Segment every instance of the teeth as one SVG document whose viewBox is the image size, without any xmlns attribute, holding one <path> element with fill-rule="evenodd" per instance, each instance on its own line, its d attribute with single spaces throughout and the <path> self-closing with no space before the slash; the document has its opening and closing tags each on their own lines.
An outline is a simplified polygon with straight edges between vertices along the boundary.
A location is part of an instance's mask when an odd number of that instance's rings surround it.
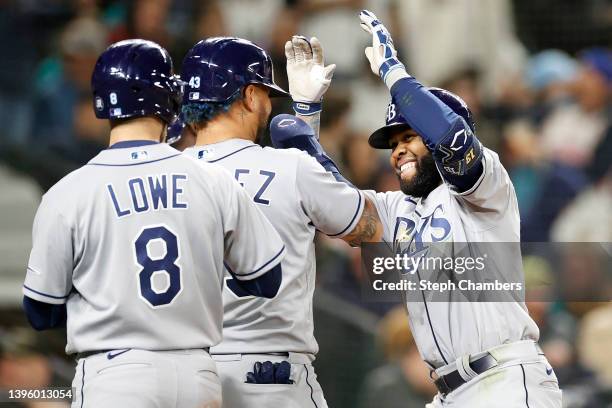
<svg viewBox="0 0 612 408">
<path fill-rule="evenodd" d="M 412 162 L 412 161 L 404 164 L 400 167 L 400 171 L 402 172 L 408 169 L 415 168 L 416 166 L 416 162 Z"/>
</svg>

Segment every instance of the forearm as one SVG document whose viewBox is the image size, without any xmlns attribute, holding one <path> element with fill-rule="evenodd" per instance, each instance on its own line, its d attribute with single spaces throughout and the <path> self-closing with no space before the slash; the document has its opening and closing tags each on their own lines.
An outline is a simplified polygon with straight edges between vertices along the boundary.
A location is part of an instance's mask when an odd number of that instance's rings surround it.
<svg viewBox="0 0 612 408">
<path fill-rule="evenodd" d="M 342 238 L 343 240 L 353 247 L 359 247 L 362 243 L 373 242 L 381 242 L 383 233 L 383 228 L 378 213 L 374 204 L 366 197 L 364 209 L 361 217 L 358 223 L 352 232 Z"/>
<path fill-rule="evenodd" d="M 316 140 L 319 140 L 320 134 L 320 130 L 321 110 L 311 115 L 303 115 L 297 112 L 296 113 L 296 117 L 303 120 L 307 124 L 311 127 L 314 133 Z"/>
<path fill-rule="evenodd" d="M 405 76 L 389 84 L 392 98 L 396 103 L 396 107 L 413 129 L 419 134 L 430 151 L 434 151 L 436 147 L 449 132 L 458 124 L 462 125 L 462 118 L 454 112 L 441 101 L 429 92 L 423 85 L 414 78 L 409 76 Z"/>
</svg>

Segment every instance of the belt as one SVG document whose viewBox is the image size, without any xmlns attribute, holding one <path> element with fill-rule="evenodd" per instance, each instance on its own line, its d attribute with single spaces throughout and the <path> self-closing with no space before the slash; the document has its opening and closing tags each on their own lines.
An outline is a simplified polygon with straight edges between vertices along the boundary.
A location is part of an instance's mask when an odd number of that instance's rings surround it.
<svg viewBox="0 0 612 408">
<path fill-rule="evenodd" d="M 445 396 L 469 381 L 464 380 L 460 374 L 458 369 L 448 374 L 439 377 L 434 382 L 441 394 Z M 469 367 L 477 376 L 498 365 L 497 360 L 489 354 L 486 355 L 468 363 Z"/>
<path fill-rule="evenodd" d="M 101 350 L 82 352 L 76 354 L 76 360 L 81 359 L 89 357 L 94 355 L 107 353 L 112 351 L 121 350 L 138 350 L 155 352 L 176 351 L 180 351 L 178 350 L 152 350 L 132 349 L 110 349 L 106 350 Z M 200 349 L 209 353 L 209 347 L 208 347 Z"/>
<path fill-rule="evenodd" d="M 271 356 L 284 358 L 292 364 L 309 364 L 313 362 L 315 358 L 314 355 L 306 353 L 284 352 L 248 352 L 246 353 L 212 353 L 211 356 L 216 362 L 227 362 L 240 360 L 244 357 L 261 356 L 265 358 L 265 356 Z"/>
<path fill-rule="evenodd" d="M 497 366 L 512 361 L 524 359 L 535 359 L 540 358 L 544 355 L 540 347 L 535 341 L 529 340 L 523 340 L 512 343 L 505 344 L 492 348 L 482 353 L 477 353 L 474 355 L 467 355 L 457 359 L 456 361 L 446 366 L 439 368 L 435 371 L 438 376 L 434 383 L 440 392 L 444 396 L 470 381 L 477 376 Z"/>
</svg>

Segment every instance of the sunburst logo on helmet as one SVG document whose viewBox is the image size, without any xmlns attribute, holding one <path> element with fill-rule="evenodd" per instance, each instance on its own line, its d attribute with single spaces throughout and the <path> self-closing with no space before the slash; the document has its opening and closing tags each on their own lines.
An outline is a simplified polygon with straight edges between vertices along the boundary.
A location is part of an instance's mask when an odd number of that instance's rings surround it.
<svg viewBox="0 0 612 408">
<path fill-rule="evenodd" d="M 98 97 L 95 98 L 95 106 L 96 110 L 101 111 L 104 109 L 104 103 L 102 98 L 98 96 Z"/>
</svg>

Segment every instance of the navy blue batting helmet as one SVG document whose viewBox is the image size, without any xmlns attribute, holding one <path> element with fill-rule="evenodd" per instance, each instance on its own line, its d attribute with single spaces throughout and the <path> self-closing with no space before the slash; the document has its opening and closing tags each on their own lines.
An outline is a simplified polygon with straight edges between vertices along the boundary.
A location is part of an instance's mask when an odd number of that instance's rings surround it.
<svg viewBox="0 0 612 408">
<path fill-rule="evenodd" d="M 173 144 L 177 142 L 182 138 L 186 125 L 183 119 L 182 119 L 180 115 L 172 123 L 168 124 L 167 129 L 166 144 Z"/>
<path fill-rule="evenodd" d="M 97 118 L 104 119 L 122 119 L 146 116 L 155 116 L 167 123 L 173 122 L 179 113 L 182 94 L 181 80 L 174 74 L 172 61 L 170 56 L 164 48 L 153 42 L 139 39 L 132 39 L 119 42 L 112 45 L 104 51 L 98 59 L 94 69 L 91 82 L 94 98 L 94 110 Z"/>
<path fill-rule="evenodd" d="M 185 92 L 182 103 L 199 102 L 212 102 L 221 103 L 229 100 L 241 91 L 243 87 L 249 84 L 258 84 L 267 87 L 270 91 L 270 96 L 290 96 L 287 92 L 274 83 L 272 58 L 261 48 L 248 40 L 232 37 L 214 37 L 199 42 L 190 49 L 183 61 L 181 77 L 185 83 Z"/>
<path fill-rule="evenodd" d="M 390 149 L 389 140 L 396 133 L 410 128 L 409 124 L 396 107 L 395 101 L 392 99 L 387 108 L 385 122 L 385 126 L 381 127 L 371 134 L 368 141 L 371 147 L 381 149 Z M 428 90 L 452 110 L 464 119 L 473 132 L 475 132 L 475 124 L 472 113 L 466 103 L 457 95 L 441 88 L 430 87 Z"/>
</svg>

